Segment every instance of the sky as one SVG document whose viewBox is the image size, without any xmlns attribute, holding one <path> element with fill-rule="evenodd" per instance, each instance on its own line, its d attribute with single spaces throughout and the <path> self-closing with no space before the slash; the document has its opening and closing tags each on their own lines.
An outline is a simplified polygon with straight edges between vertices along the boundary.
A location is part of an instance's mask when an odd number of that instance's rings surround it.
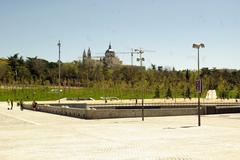
<svg viewBox="0 0 240 160">
<path fill-rule="evenodd" d="M 57 61 L 58 57 L 58 48 L 57 43 L 60 39 L 62 44 L 61 59 L 64 62 L 70 62 L 80 58 L 84 49 L 91 48 L 93 56 L 99 56 L 106 51 L 110 42 L 117 55 L 125 64 L 131 64 L 131 57 L 127 54 L 117 54 L 119 52 L 126 52 L 131 51 L 131 48 L 142 48 L 147 51 L 142 55 L 145 59 L 144 65 L 149 66 L 153 64 L 166 67 L 174 67 L 177 69 L 197 69 L 197 50 L 192 48 L 192 43 L 204 43 L 206 47 L 200 50 L 200 67 L 240 69 L 240 17 L 239 0 L 141 0 L 33 0 L 0 0 L 0 57 L 8 57 L 18 53 L 25 58 L 38 56 L 37 57 L 46 59 L 50 61 Z M 136 60 L 136 54 L 134 60 L 135 66 L 139 64 Z M 156 52 L 147 52 L 149 50 Z"/>
</svg>

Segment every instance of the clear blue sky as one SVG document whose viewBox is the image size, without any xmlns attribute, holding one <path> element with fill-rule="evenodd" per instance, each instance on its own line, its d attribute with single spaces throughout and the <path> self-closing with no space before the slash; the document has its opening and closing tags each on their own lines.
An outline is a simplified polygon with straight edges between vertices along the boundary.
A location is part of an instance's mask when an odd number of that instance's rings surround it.
<svg viewBox="0 0 240 160">
<path fill-rule="evenodd" d="M 151 63 L 158 65 L 173 67 L 180 69 L 184 69 L 188 68 L 193 69 L 197 67 L 197 50 L 191 48 L 194 42 L 205 42 L 206 48 L 200 50 L 201 62 L 201 67 L 233 68 L 240 69 L 240 15 L 240 0 L 142 0 L 38 0 L 0 0 L 0 57 L 7 57 L 17 52 L 24 57 L 32 57 L 37 56 L 52 61 L 57 61 L 58 52 L 57 49 L 57 41 L 60 39 L 62 43 L 62 60 L 69 62 L 81 56 L 83 49 L 91 47 L 93 54 L 97 52 L 104 52 L 107 48 L 110 41 L 115 51 L 130 51 L 131 48 L 141 47 L 150 50 L 155 50 L 157 53 L 146 53 L 144 56 L 146 59 L 145 65 L 150 66 Z M 119 55 L 125 64 L 130 64 L 130 55 Z"/>
</svg>

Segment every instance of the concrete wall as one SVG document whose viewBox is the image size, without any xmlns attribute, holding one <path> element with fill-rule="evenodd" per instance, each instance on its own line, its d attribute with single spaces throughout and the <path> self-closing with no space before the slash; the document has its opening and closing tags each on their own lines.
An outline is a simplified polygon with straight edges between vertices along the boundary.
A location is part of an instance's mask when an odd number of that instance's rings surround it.
<svg viewBox="0 0 240 160">
<path fill-rule="evenodd" d="M 140 109 L 123 109 L 119 110 L 111 109 L 103 109 L 99 110 L 86 110 L 87 119 L 92 119 L 111 118 L 120 118 L 137 117 L 141 117 L 142 115 L 142 110 Z M 186 109 L 182 108 L 173 108 L 171 109 L 145 109 L 144 112 L 144 116 L 147 117 L 152 117 L 167 116 L 171 116 L 188 115 L 193 115 L 197 114 L 197 109 L 189 108 Z"/>
<path fill-rule="evenodd" d="M 140 109 L 107 109 L 91 110 L 87 109 L 71 108 L 65 108 L 47 105 L 38 105 L 38 111 L 68 116 L 81 118 L 86 119 L 95 119 L 116 118 L 120 118 L 137 117 L 141 117 L 142 115 L 142 110 Z M 145 109 L 144 112 L 144 116 L 147 117 L 170 116 L 187 115 L 193 115 L 197 114 L 197 109 L 193 108 L 173 108 L 171 109 Z M 32 110 L 32 106 L 30 105 L 24 105 L 24 108 Z"/>
<path fill-rule="evenodd" d="M 38 105 L 38 109 L 37 111 L 45 112 L 55 114 L 69 116 L 73 117 L 84 118 L 85 120 L 86 116 L 86 109 L 70 108 L 64 108 L 55 106 L 43 105 Z M 33 110 L 32 105 L 24 105 L 24 108 L 27 109 Z"/>
</svg>

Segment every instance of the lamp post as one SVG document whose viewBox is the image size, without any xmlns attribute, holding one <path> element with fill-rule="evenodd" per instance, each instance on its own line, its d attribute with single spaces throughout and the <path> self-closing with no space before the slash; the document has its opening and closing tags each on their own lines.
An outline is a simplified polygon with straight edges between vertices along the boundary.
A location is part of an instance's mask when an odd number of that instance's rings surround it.
<svg viewBox="0 0 240 160">
<path fill-rule="evenodd" d="M 60 60 L 61 48 L 61 44 L 59 39 L 57 46 L 58 44 L 58 49 L 59 57 L 58 62 L 59 68 L 58 66 L 59 70 L 59 82 L 58 86 L 59 84 L 58 88 L 58 92 L 59 96 L 58 94 L 59 98 L 58 96 L 59 100 L 59 104 L 60 102 L 60 92 L 61 78 L 61 67 Z"/>
<path fill-rule="evenodd" d="M 144 80 L 143 75 L 144 73 L 142 69 L 142 120 L 143 122 L 144 120 Z M 142 68 L 143 64 L 142 64 L 144 60 L 144 57 L 143 59 L 142 55 L 144 52 L 144 50 L 142 49 L 135 49 L 135 53 L 136 51 L 139 55 L 139 58 L 137 58 L 137 61 L 141 62 L 140 63 L 140 67 Z"/>
<path fill-rule="evenodd" d="M 202 85 L 200 75 L 200 67 L 199 52 L 200 48 L 205 48 L 205 45 L 202 43 L 198 44 L 193 44 L 193 45 L 192 47 L 198 50 L 198 80 L 196 82 L 196 89 L 198 96 L 198 126 L 201 126 L 201 119 L 200 114 L 201 116 L 200 109 L 200 97 L 202 89 Z"/>
</svg>

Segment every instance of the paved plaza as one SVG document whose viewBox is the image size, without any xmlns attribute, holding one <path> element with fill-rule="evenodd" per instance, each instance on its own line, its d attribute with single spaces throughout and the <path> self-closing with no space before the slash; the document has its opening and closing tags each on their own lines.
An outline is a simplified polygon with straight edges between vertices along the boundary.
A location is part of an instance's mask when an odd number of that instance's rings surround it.
<svg viewBox="0 0 240 160">
<path fill-rule="evenodd" d="M 19 107 L 14 107 L 13 110 L 7 110 L 7 103 L 0 103 L 0 160 L 88 160 L 139 160 L 211 160 L 240 160 L 240 114 L 231 114 L 202 116 L 202 126 L 197 128 L 197 116 L 183 116 L 146 118 L 143 123 L 140 118 L 92 120 L 86 120 L 26 110 L 20 111 Z"/>
</svg>

